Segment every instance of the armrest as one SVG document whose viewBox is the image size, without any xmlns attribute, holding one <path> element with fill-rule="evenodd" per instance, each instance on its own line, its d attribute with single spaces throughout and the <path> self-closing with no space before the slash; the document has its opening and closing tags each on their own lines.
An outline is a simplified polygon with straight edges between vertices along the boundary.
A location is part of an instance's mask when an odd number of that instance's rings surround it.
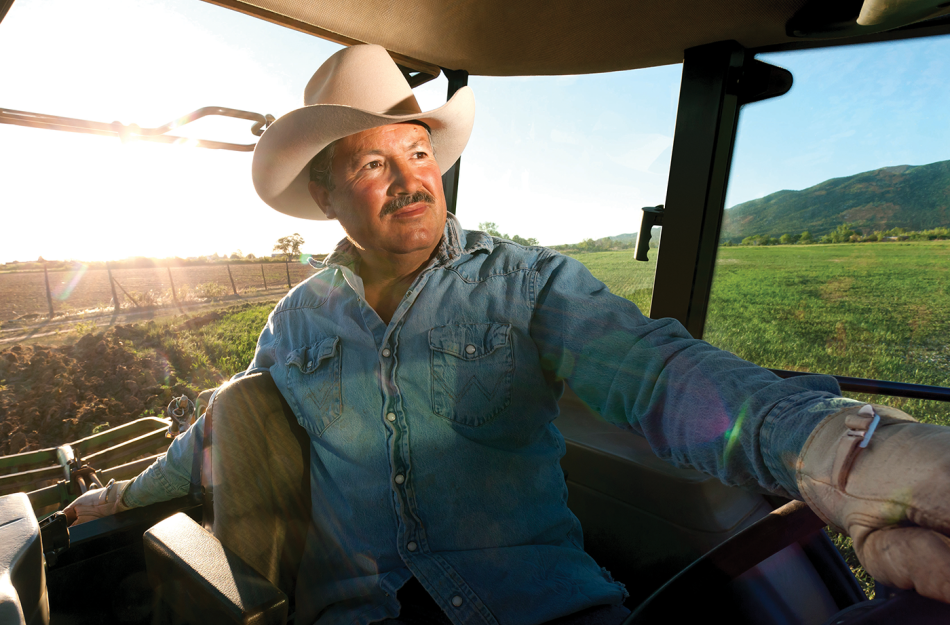
<svg viewBox="0 0 950 625">
<path fill-rule="evenodd" d="M 223 545 L 220 541 L 185 514 L 179 513 L 153 526 L 144 535 L 145 556 L 149 580 L 161 600 L 188 622 L 284 625 L 288 611 L 288 601 L 285 594 Z"/>
</svg>

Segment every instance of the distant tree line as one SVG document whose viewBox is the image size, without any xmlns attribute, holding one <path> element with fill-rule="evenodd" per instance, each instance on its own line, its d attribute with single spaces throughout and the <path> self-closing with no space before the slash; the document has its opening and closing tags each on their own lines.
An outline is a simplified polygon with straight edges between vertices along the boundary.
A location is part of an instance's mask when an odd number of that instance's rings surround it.
<svg viewBox="0 0 950 625">
<path fill-rule="evenodd" d="M 305 241 L 299 233 L 279 238 L 272 250 L 281 254 L 270 257 L 256 257 L 253 253 L 244 254 L 240 248 L 228 256 L 216 254 L 185 259 L 178 257 L 159 259 L 139 256 L 108 262 L 109 266 L 116 269 L 137 268 L 200 266 L 220 262 L 227 262 L 233 264 L 250 263 L 254 264 L 276 262 L 285 262 L 299 258 Z M 57 260 L 47 261 L 41 255 L 37 260 L 24 262 L 14 261 L 0 265 L 0 271 L 11 272 L 43 271 L 44 267 L 48 270 L 72 270 L 78 265 L 90 269 L 106 269 L 106 261 L 89 261 Z M 315 257 L 321 259 L 326 256 L 321 254 Z"/>
<path fill-rule="evenodd" d="M 853 224 L 841 224 L 834 230 L 817 238 L 807 230 L 798 235 L 784 234 L 777 238 L 769 235 L 754 235 L 743 238 L 738 244 L 730 240 L 723 241 L 722 246 L 754 246 L 806 244 L 853 243 L 904 240 L 920 241 L 925 240 L 939 240 L 950 239 L 950 228 L 940 227 L 928 230 L 913 231 L 898 227 L 887 230 L 878 230 L 866 233 L 856 230 Z"/>
<path fill-rule="evenodd" d="M 536 238 L 524 238 L 516 234 L 511 236 L 501 233 L 498 229 L 496 222 L 481 222 L 478 228 L 491 236 L 509 240 L 521 245 L 530 246 L 535 246 L 539 244 Z"/>
<path fill-rule="evenodd" d="M 579 243 L 552 246 L 556 250 L 569 253 L 574 252 L 598 252 L 631 249 L 635 247 L 635 243 L 631 242 L 615 240 L 610 237 L 605 237 L 598 239 L 587 238 Z"/>
</svg>

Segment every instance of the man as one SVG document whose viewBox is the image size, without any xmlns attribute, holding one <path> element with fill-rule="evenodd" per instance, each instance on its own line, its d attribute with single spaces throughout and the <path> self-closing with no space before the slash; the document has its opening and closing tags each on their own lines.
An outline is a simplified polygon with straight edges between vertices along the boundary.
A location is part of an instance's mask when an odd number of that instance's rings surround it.
<svg viewBox="0 0 950 625">
<path fill-rule="evenodd" d="M 396 66 L 381 47 L 356 45 L 332 56 L 316 73 L 305 90 L 306 106 L 281 118 L 265 132 L 255 152 L 253 172 L 257 193 L 276 210 L 301 217 L 339 219 L 348 236 L 325 261 L 326 269 L 296 288 L 273 310 L 248 371 L 267 369 L 311 439 L 312 525 L 297 587 L 298 623 L 442 622 L 467 623 L 621 623 L 626 590 L 584 553 L 580 526 L 566 506 L 566 486 L 558 463 L 565 446 L 552 422 L 565 383 L 607 420 L 645 436 L 658 456 L 678 465 L 695 467 L 732 484 L 805 499 L 823 519 L 850 532 L 863 563 L 880 580 L 950 602 L 950 482 L 948 429 L 916 423 L 899 411 L 842 399 L 834 379 L 820 376 L 783 379 L 692 337 L 675 320 L 645 318 L 631 303 L 611 295 L 580 263 L 543 248 L 521 246 L 462 228 L 447 211 L 440 176 L 457 160 L 471 132 L 474 106 L 470 89 L 462 89 L 443 107 L 423 114 Z M 190 478 L 192 429 L 173 443 L 166 457 L 128 484 L 86 495 L 70 507 L 84 518 L 183 494 Z"/>
</svg>

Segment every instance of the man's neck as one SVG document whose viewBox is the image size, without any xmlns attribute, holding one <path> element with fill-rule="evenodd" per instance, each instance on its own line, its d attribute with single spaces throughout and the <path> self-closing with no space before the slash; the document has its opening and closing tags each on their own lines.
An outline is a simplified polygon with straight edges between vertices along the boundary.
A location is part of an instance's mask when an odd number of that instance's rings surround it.
<svg viewBox="0 0 950 625">
<path fill-rule="evenodd" d="M 435 253 L 438 246 L 431 250 L 423 250 L 409 254 L 381 254 L 368 250 L 360 250 L 359 274 L 362 281 L 367 303 L 373 308 L 384 322 L 388 324 L 403 297 L 417 276 L 421 273 Z"/>
</svg>

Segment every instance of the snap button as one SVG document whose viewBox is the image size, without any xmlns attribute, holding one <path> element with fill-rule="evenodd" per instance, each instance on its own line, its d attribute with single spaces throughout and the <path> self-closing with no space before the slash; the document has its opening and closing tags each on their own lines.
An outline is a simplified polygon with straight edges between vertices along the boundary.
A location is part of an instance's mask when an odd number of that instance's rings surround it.
<svg viewBox="0 0 950 625">
<path fill-rule="evenodd" d="M 395 483 L 398 484 L 403 484 L 405 481 L 405 476 L 402 474 L 397 474 L 394 479 Z"/>
<path fill-rule="evenodd" d="M 452 605 L 455 607 L 459 607 L 463 604 L 463 600 L 461 596 L 455 595 L 451 600 Z"/>
<path fill-rule="evenodd" d="M 307 364 L 307 369 L 312 368 L 313 365 L 313 361 L 309 361 Z"/>
<path fill-rule="evenodd" d="M 407 548 L 410 552 L 414 552 L 417 548 L 417 544 L 414 542 L 410 542 L 407 544 Z"/>
<path fill-rule="evenodd" d="M 476 348 L 474 345 L 468 344 L 465 349 L 466 353 L 470 355 L 475 353 L 476 352 Z"/>
<path fill-rule="evenodd" d="M 391 422 L 393 422 L 397 419 L 395 413 L 391 412 L 386 415 L 386 419 Z"/>
<path fill-rule="evenodd" d="M 391 350 L 388 348 L 384 348 L 382 351 L 382 356 L 387 358 L 390 357 L 391 353 Z"/>
</svg>

